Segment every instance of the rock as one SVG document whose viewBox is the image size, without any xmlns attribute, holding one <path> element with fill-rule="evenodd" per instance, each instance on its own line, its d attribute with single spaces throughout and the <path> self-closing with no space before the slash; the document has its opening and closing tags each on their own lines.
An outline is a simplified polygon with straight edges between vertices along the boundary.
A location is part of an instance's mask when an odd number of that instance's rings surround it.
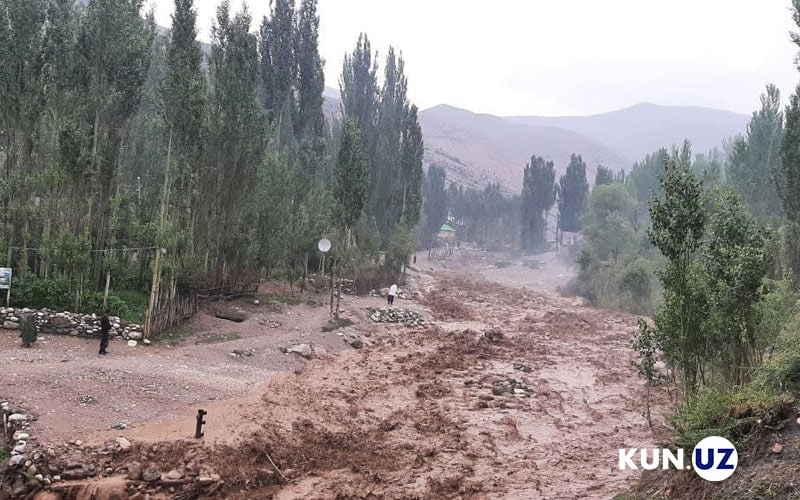
<svg viewBox="0 0 800 500">
<path fill-rule="evenodd" d="M 161 473 L 157 467 L 151 465 L 144 469 L 142 473 L 142 480 L 146 482 L 153 482 L 158 481 L 161 477 Z"/>
<path fill-rule="evenodd" d="M 209 476 L 207 475 L 200 475 L 197 479 L 197 481 L 201 484 L 209 484 L 211 483 L 215 481 Z"/>
<path fill-rule="evenodd" d="M 72 443 L 76 446 L 79 447 L 79 448 L 83 446 L 83 442 L 80 440 L 76 440 Z"/>
<path fill-rule="evenodd" d="M 311 346 L 307 344 L 295 344 L 286 348 L 286 353 L 291 354 L 297 354 L 306 359 L 312 359 L 314 356 L 314 352 Z"/>
<path fill-rule="evenodd" d="M 18 413 L 16 413 L 9 416 L 8 419 L 9 422 L 23 422 L 28 420 L 28 419 L 27 415 Z"/>
<path fill-rule="evenodd" d="M 183 473 L 175 469 L 172 469 L 167 475 L 169 479 L 176 480 L 181 479 L 185 476 L 184 475 Z"/>
<path fill-rule="evenodd" d="M 514 379 L 509 379 L 493 383 L 492 392 L 493 395 L 498 396 L 509 393 L 514 393 L 517 384 Z"/>
<path fill-rule="evenodd" d="M 26 459 L 25 455 L 13 455 L 9 460 L 9 466 L 19 466 L 24 465 Z"/>
<path fill-rule="evenodd" d="M 27 445 L 28 444 L 24 441 L 19 441 L 13 449 L 13 451 L 20 454 L 23 453 Z"/>
<path fill-rule="evenodd" d="M 13 436 L 14 441 L 27 441 L 30 437 L 28 433 L 21 431 L 16 431 Z"/>
<path fill-rule="evenodd" d="M 780 444 L 780 443 L 776 443 L 772 446 L 771 451 L 774 453 L 781 453 L 783 450 L 783 445 Z"/>
<path fill-rule="evenodd" d="M 128 451 L 131 449 L 132 445 L 129 440 L 124 437 L 121 436 L 116 439 L 117 446 L 118 445 L 122 451 Z"/>
<path fill-rule="evenodd" d="M 346 343 L 355 349 L 361 349 L 363 346 L 363 342 L 360 338 L 354 337 L 344 337 L 343 339 L 345 343 Z"/>
<path fill-rule="evenodd" d="M 254 299 L 256 300 L 253 300 L 253 305 L 257 305 L 256 306 L 260 305 L 260 301 L 258 299 Z"/>
<path fill-rule="evenodd" d="M 516 370 L 520 370 L 526 373 L 528 373 L 532 372 L 532 368 L 529 366 L 525 365 L 521 363 L 515 362 L 512 367 Z"/>
<path fill-rule="evenodd" d="M 139 343 L 135 340 L 129 340 L 127 343 L 128 346 L 131 347 L 136 347 L 138 344 Z"/>
<path fill-rule="evenodd" d="M 79 336 L 80 334 L 79 330 L 75 329 L 69 331 L 69 335 L 72 336 Z"/>
<path fill-rule="evenodd" d="M 8 330 L 17 330 L 20 328 L 19 323 L 17 323 L 9 321 L 5 321 L 3 324 L 3 328 L 4 328 Z"/>
<path fill-rule="evenodd" d="M 55 316 L 50 318 L 49 324 L 53 327 L 57 329 L 68 329 L 72 326 L 72 322 L 66 317 L 62 316 Z"/>
<path fill-rule="evenodd" d="M 128 471 L 127 476 L 129 480 L 138 481 L 142 479 L 143 473 L 143 468 L 141 462 L 135 461 L 127 466 Z"/>
<path fill-rule="evenodd" d="M 148 339 L 144 339 L 142 342 L 143 344 L 148 346 L 152 344 L 152 342 Z"/>
<path fill-rule="evenodd" d="M 40 482 L 44 482 L 44 476 L 41 474 L 35 474 L 33 478 Z"/>
<path fill-rule="evenodd" d="M 139 331 L 132 331 L 128 334 L 128 338 L 131 340 L 142 340 L 143 338 L 143 332 Z"/>
</svg>

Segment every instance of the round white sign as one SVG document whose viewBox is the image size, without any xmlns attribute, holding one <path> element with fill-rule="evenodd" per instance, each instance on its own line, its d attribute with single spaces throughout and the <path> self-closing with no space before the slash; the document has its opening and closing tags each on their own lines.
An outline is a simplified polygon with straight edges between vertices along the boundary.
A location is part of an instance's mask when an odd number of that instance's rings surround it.
<svg viewBox="0 0 800 500">
<path fill-rule="evenodd" d="M 329 251 L 331 248 L 331 243 L 328 239 L 324 238 L 318 241 L 318 248 L 321 252 L 325 253 Z"/>
</svg>

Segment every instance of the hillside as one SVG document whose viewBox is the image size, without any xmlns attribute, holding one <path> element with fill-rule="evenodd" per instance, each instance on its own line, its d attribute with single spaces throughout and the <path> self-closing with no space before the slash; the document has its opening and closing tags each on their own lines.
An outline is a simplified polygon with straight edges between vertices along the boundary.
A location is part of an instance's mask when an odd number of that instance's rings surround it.
<svg viewBox="0 0 800 500">
<path fill-rule="evenodd" d="M 647 103 L 641 103 L 621 110 L 589 116 L 548 117 L 534 116 L 523 116 L 507 117 L 512 121 L 521 124 L 558 127 L 585 135 L 619 151 L 624 156 L 636 160 L 661 147 L 679 143 L 688 138 L 693 144 L 694 152 L 705 152 L 720 144 L 723 139 L 745 131 L 749 117 L 727 111 L 709 108 L 681 106 L 664 106 Z"/>
<path fill-rule="evenodd" d="M 524 164 L 535 154 L 554 161 L 559 174 L 564 172 L 572 153 L 581 154 L 587 163 L 588 169 L 587 175 L 592 178 L 598 163 L 616 169 L 629 168 L 630 160 L 614 150 L 589 137 L 569 130 L 543 125 L 527 125 L 490 115 L 482 115 L 445 105 L 441 105 L 421 112 L 420 119 L 426 147 L 425 164 L 438 163 L 447 167 L 449 178 L 463 184 L 480 187 L 490 182 L 499 182 L 510 192 L 517 193 L 521 189 Z"/>
</svg>

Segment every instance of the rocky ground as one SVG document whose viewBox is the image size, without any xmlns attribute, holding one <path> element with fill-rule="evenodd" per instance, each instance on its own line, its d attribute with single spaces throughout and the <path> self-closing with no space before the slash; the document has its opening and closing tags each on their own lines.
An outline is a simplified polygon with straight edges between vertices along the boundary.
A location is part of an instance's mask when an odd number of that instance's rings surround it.
<svg viewBox="0 0 800 500">
<path fill-rule="evenodd" d="M 36 419 L 28 425 L 40 454 L 36 472 L 51 483 L 52 498 L 259 498 L 608 498 L 629 486 L 635 477 L 617 470 L 617 448 L 652 445 L 652 434 L 645 419 L 643 387 L 630 366 L 629 340 L 637 318 L 624 314 L 590 309 L 574 300 L 484 281 L 479 272 L 488 261 L 483 254 L 465 252 L 444 271 L 441 264 L 420 263 L 414 281 L 420 300 L 394 303 L 407 312 L 380 311 L 381 299 L 345 297 L 342 304 L 352 325 L 325 333 L 328 307 L 308 305 L 280 306 L 241 304 L 249 319 L 237 324 L 201 314 L 185 333 L 192 333 L 172 347 L 165 341 L 129 349 L 122 343 L 112 344 L 113 356 L 97 360 L 95 344 L 68 337 L 49 337 L 30 350 L 20 350 L 17 339 L 0 338 L 0 366 L 4 366 L 0 394 Z M 195 412 L 200 406 L 208 411 L 205 440 L 192 440 Z M 304 344 L 312 350 L 311 360 L 279 349 Z M 661 413 L 663 398 L 655 395 L 654 415 Z"/>
</svg>

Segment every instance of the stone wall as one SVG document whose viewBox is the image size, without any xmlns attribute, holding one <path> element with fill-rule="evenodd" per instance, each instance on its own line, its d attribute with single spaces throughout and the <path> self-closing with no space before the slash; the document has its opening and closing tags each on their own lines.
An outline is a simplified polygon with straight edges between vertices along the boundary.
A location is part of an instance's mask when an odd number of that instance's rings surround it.
<svg viewBox="0 0 800 500">
<path fill-rule="evenodd" d="M 19 319 L 21 314 L 29 314 L 33 315 L 39 334 L 68 335 L 83 337 L 100 337 L 100 316 L 79 314 L 67 312 L 56 312 L 45 309 L 36 311 L 30 309 L 0 308 L 0 327 L 9 330 L 19 330 Z M 126 339 L 139 340 L 143 339 L 143 327 L 137 324 L 124 321 L 117 317 L 111 316 L 109 318 L 112 324 L 111 336 L 121 336 Z"/>
</svg>

